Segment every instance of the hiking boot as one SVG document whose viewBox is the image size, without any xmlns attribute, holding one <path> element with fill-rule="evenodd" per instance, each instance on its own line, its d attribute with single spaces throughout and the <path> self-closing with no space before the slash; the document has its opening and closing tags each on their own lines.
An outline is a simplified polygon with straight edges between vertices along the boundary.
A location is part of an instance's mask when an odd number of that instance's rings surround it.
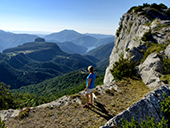
<svg viewBox="0 0 170 128">
<path fill-rule="evenodd" d="M 83 108 L 89 108 L 89 106 L 87 105 L 83 105 Z"/>
</svg>

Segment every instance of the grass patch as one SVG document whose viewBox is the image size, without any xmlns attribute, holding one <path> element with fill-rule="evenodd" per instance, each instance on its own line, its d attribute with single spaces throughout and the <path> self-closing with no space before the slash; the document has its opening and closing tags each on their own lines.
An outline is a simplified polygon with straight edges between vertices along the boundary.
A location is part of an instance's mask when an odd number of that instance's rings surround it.
<svg viewBox="0 0 170 128">
<path fill-rule="evenodd" d="M 170 43 L 164 44 L 152 43 L 146 42 L 146 43 L 148 47 L 146 51 L 145 53 L 144 51 L 143 60 L 142 58 L 141 62 L 144 62 L 148 56 L 149 55 L 152 53 L 157 53 L 161 51 L 165 50 L 165 49 L 169 44 Z"/>
</svg>

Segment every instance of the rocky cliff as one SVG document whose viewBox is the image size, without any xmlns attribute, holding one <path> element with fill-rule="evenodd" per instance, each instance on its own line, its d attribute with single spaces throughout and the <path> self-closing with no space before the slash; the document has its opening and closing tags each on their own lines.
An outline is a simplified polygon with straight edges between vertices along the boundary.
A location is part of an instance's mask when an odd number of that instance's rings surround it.
<svg viewBox="0 0 170 128">
<path fill-rule="evenodd" d="M 117 30 L 115 38 L 115 45 L 110 56 L 110 61 L 109 65 L 106 70 L 104 80 L 104 84 L 110 85 L 114 82 L 114 78 L 111 72 L 114 63 L 119 60 L 120 54 L 123 54 L 124 58 L 128 58 L 129 57 L 139 62 L 139 64 L 137 67 L 138 72 L 146 86 L 151 90 L 155 90 L 146 95 L 145 97 L 130 107 L 126 110 L 114 117 L 110 120 L 103 126 L 101 128 L 117 126 L 121 126 L 121 118 L 124 118 L 126 120 L 131 121 L 133 116 L 139 123 L 141 119 L 146 120 L 146 115 L 153 117 L 158 122 L 164 117 L 160 109 L 160 103 L 163 99 L 163 91 L 169 95 L 169 86 L 165 85 L 165 83 L 161 81 L 160 77 L 164 76 L 164 72 L 166 72 L 164 66 L 164 59 L 170 59 L 170 11 L 167 7 L 162 4 L 158 5 L 154 4 L 151 5 L 145 4 L 143 6 L 133 7 L 126 13 L 122 17 Z"/>
<path fill-rule="evenodd" d="M 104 84 L 110 84 L 114 79 L 110 71 L 113 67 L 113 62 L 114 64 L 118 60 L 121 53 L 125 54 L 124 55 L 124 58 L 130 57 L 134 60 L 140 62 L 143 57 L 144 51 L 145 53 L 148 47 L 147 44 L 148 43 L 166 44 L 170 43 L 170 10 L 164 8 L 166 8 L 167 7 L 162 7 L 162 8 L 157 5 L 156 6 L 144 4 L 143 6 L 133 7 L 126 13 L 123 15 L 119 24 L 119 28 L 117 30 L 115 37 L 115 45 L 110 56 L 110 62 L 108 67 L 107 68 L 105 73 Z M 152 85 L 153 81 L 149 83 L 149 80 L 144 80 L 148 78 L 150 79 L 153 78 L 157 83 L 155 86 L 158 87 L 159 82 L 160 84 L 159 78 L 157 81 L 157 76 L 156 76 L 162 69 L 160 65 L 162 65 L 161 62 L 160 58 L 156 55 L 152 55 L 152 57 L 148 57 L 145 61 L 146 62 L 141 63 L 139 67 L 139 72 L 145 84 L 150 88 L 156 88 Z M 155 67 L 154 63 L 158 63 L 156 65 L 158 64 L 157 68 L 152 68 L 152 70 L 150 70 L 152 66 Z M 169 55 L 169 52 L 163 52 L 160 54 Z M 145 75 L 147 74 L 150 73 L 150 75 L 146 77 Z M 156 56 L 158 60 L 153 60 Z M 150 72 L 143 72 L 147 70 L 146 69 Z M 150 34 L 148 38 L 148 33 Z M 149 70 L 148 68 L 147 66 L 149 66 Z"/>
</svg>

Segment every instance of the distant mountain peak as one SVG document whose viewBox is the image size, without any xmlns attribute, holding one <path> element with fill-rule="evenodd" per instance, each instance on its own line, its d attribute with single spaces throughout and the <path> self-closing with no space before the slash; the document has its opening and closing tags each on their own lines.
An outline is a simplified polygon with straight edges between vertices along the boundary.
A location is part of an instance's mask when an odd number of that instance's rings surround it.
<svg viewBox="0 0 170 128">
<path fill-rule="evenodd" d="M 51 33 L 50 35 L 45 36 L 45 39 L 48 40 L 55 40 L 61 42 L 71 41 L 78 38 L 82 36 L 83 35 L 73 30 L 69 30 L 65 29 L 65 30 L 55 33 Z"/>
<path fill-rule="evenodd" d="M 45 42 L 45 39 L 43 38 L 36 38 L 34 42 Z"/>
</svg>

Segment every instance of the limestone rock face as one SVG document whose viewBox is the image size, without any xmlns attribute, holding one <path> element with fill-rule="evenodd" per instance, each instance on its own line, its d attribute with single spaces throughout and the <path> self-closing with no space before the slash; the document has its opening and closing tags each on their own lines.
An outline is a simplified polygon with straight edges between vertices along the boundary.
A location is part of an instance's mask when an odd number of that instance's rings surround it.
<svg viewBox="0 0 170 128">
<path fill-rule="evenodd" d="M 161 86 L 160 74 L 163 68 L 163 63 L 158 55 L 159 54 L 153 53 L 149 55 L 144 62 L 140 65 L 139 66 L 139 74 L 140 74 L 142 79 L 146 86 L 147 86 L 151 89 L 157 88 L 157 87 Z"/>
<path fill-rule="evenodd" d="M 146 116 L 153 117 L 156 122 L 160 122 L 160 121 L 164 116 L 161 110 L 161 102 L 164 100 L 163 93 L 166 93 L 169 97 L 170 93 L 170 86 L 163 83 L 160 79 L 161 74 L 163 69 L 163 65 L 162 58 L 166 56 L 170 59 L 170 45 L 166 45 L 170 43 L 170 14 L 166 15 L 163 10 L 159 10 L 147 7 L 142 7 L 141 11 L 135 12 L 136 10 L 132 8 L 132 10 L 122 16 L 121 20 L 119 24 L 120 25 L 116 33 L 115 40 L 115 45 L 110 56 L 110 61 L 109 65 L 106 70 L 104 80 L 104 84 L 109 86 L 114 82 L 114 78 L 109 70 L 113 69 L 113 64 L 120 59 L 119 57 L 123 52 L 124 58 L 130 57 L 134 60 L 139 61 L 140 64 L 137 68 L 140 75 L 142 79 L 146 86 L 152 90 L 154 90 L 149 93 L 142 99 L 130 107 L 126 110 L 109 120 L 105 125 L 99 128 L 108 128 L 116 126 L 121 126 L 121 118 L 130 122 L 133 116 L 140 124 L 141 119 L 146 120 Z M 148 44 L 152 43 L 162 44 L 166 49 L 161 51 L 157 53 L 152 49 L 153 53 L 147 52 L 149 53 L 144 62 L 141 62 L 141 59 L 143 59 L 143 55 L 146 51 L 148 47 L 147 43 Z M 169 10 L 164 9 L 167 13 Z"/>
<path fill-rule="evenodd" d="M 0 112 L 0 116 L 2 120 L 5 120 L 10 117 L 14 117 L 19 115 L 20 110 L 16 110 L 10 109 L 8 110 L 1 110 Z"/>
<path fill-rule="evenodd" d="M 135 58 L 135 57 L 139 59 L 137 60 L 141 60 L 142 59 L 142 55 L 137 48 L 138 47 L 143 44 L 140 41 L 140 40 L 144 33 L 148 31 L 149 30 L 149 26 L 144 25 L 150 20 L 145 17 L 141 16 L 142 17 L 139 17 L 135 14 L 131 13 L 127 13 L 125 14 L 124 14 L 119 24 L 120 26 L 117 31 L 121 30 L 120 31 L 118 36 L 118 33 L 115 37 L 115 45 L 110 56 L 110 62 L 108 67 L 107 68 L 105 73 L 104 84 L 108 84 L 114 79 L 110 71 L 113 67 L 113 63 L 117 61 L 118 61 L 119 57 L 120 54 L 123 53 L 125 54 L 125 57 L 131 56 L 131 57 Z M 130 54 L 129 56 L 126 50 L 127 49 L 129 49 Z"/>
<path fill-rule="evenodd" d="M 123 53 L 124 54 L 124 58 L 131 57 L 132 59 L 140 62 L 143 57 L 143 55 L 147 48 L 146 43 L 142 39 L 143 36 L 146 32 L 151 31 L 151 36 L 153 41 L 155 42 L 149 41 L 151 43 L 167 44 L 170 40 L 170 17 L 166 15 L 166 16 L 161 12 L 156 11 L 152 9 L 144 8 L 143 7 L 143 12 L 140 12 L 134 13 L 134 11 L 130 12 L 131 13 L 126 13 L 123 15 L 119 24 L 120 25 L 116 33 L 115 39 L 114 41 L 115 45 L 110 56 L 109 65 L 105 71 L 104 84 L 110 84 L 114 79 L 110 71 L 112 68 L 113 70 L 113 64 L 117 61 L 119 60 L 119 56 Z M 170 57 L 170 47 L 169 45 L 165 51 L 165 54 Z M 154 78 L 154 80 L 149 82 L 159 81 L 160 80 Z M 149 81 L 143 80 L 148 84 Z M 143 71 L 142 76 L 145 76 Z M 143 15 L 143 14 L 147 14 L 148 16 Z M 150 72 L 144 72 L 147 73 L 152 73 Z M 153 65 L 156 66 L 156 65 L 157 64 Z M 154 85 L 157 86 L 157 85 L 158 84 Z M 150 74 L 146 75 L 147 76 Z"/>
</svg>

